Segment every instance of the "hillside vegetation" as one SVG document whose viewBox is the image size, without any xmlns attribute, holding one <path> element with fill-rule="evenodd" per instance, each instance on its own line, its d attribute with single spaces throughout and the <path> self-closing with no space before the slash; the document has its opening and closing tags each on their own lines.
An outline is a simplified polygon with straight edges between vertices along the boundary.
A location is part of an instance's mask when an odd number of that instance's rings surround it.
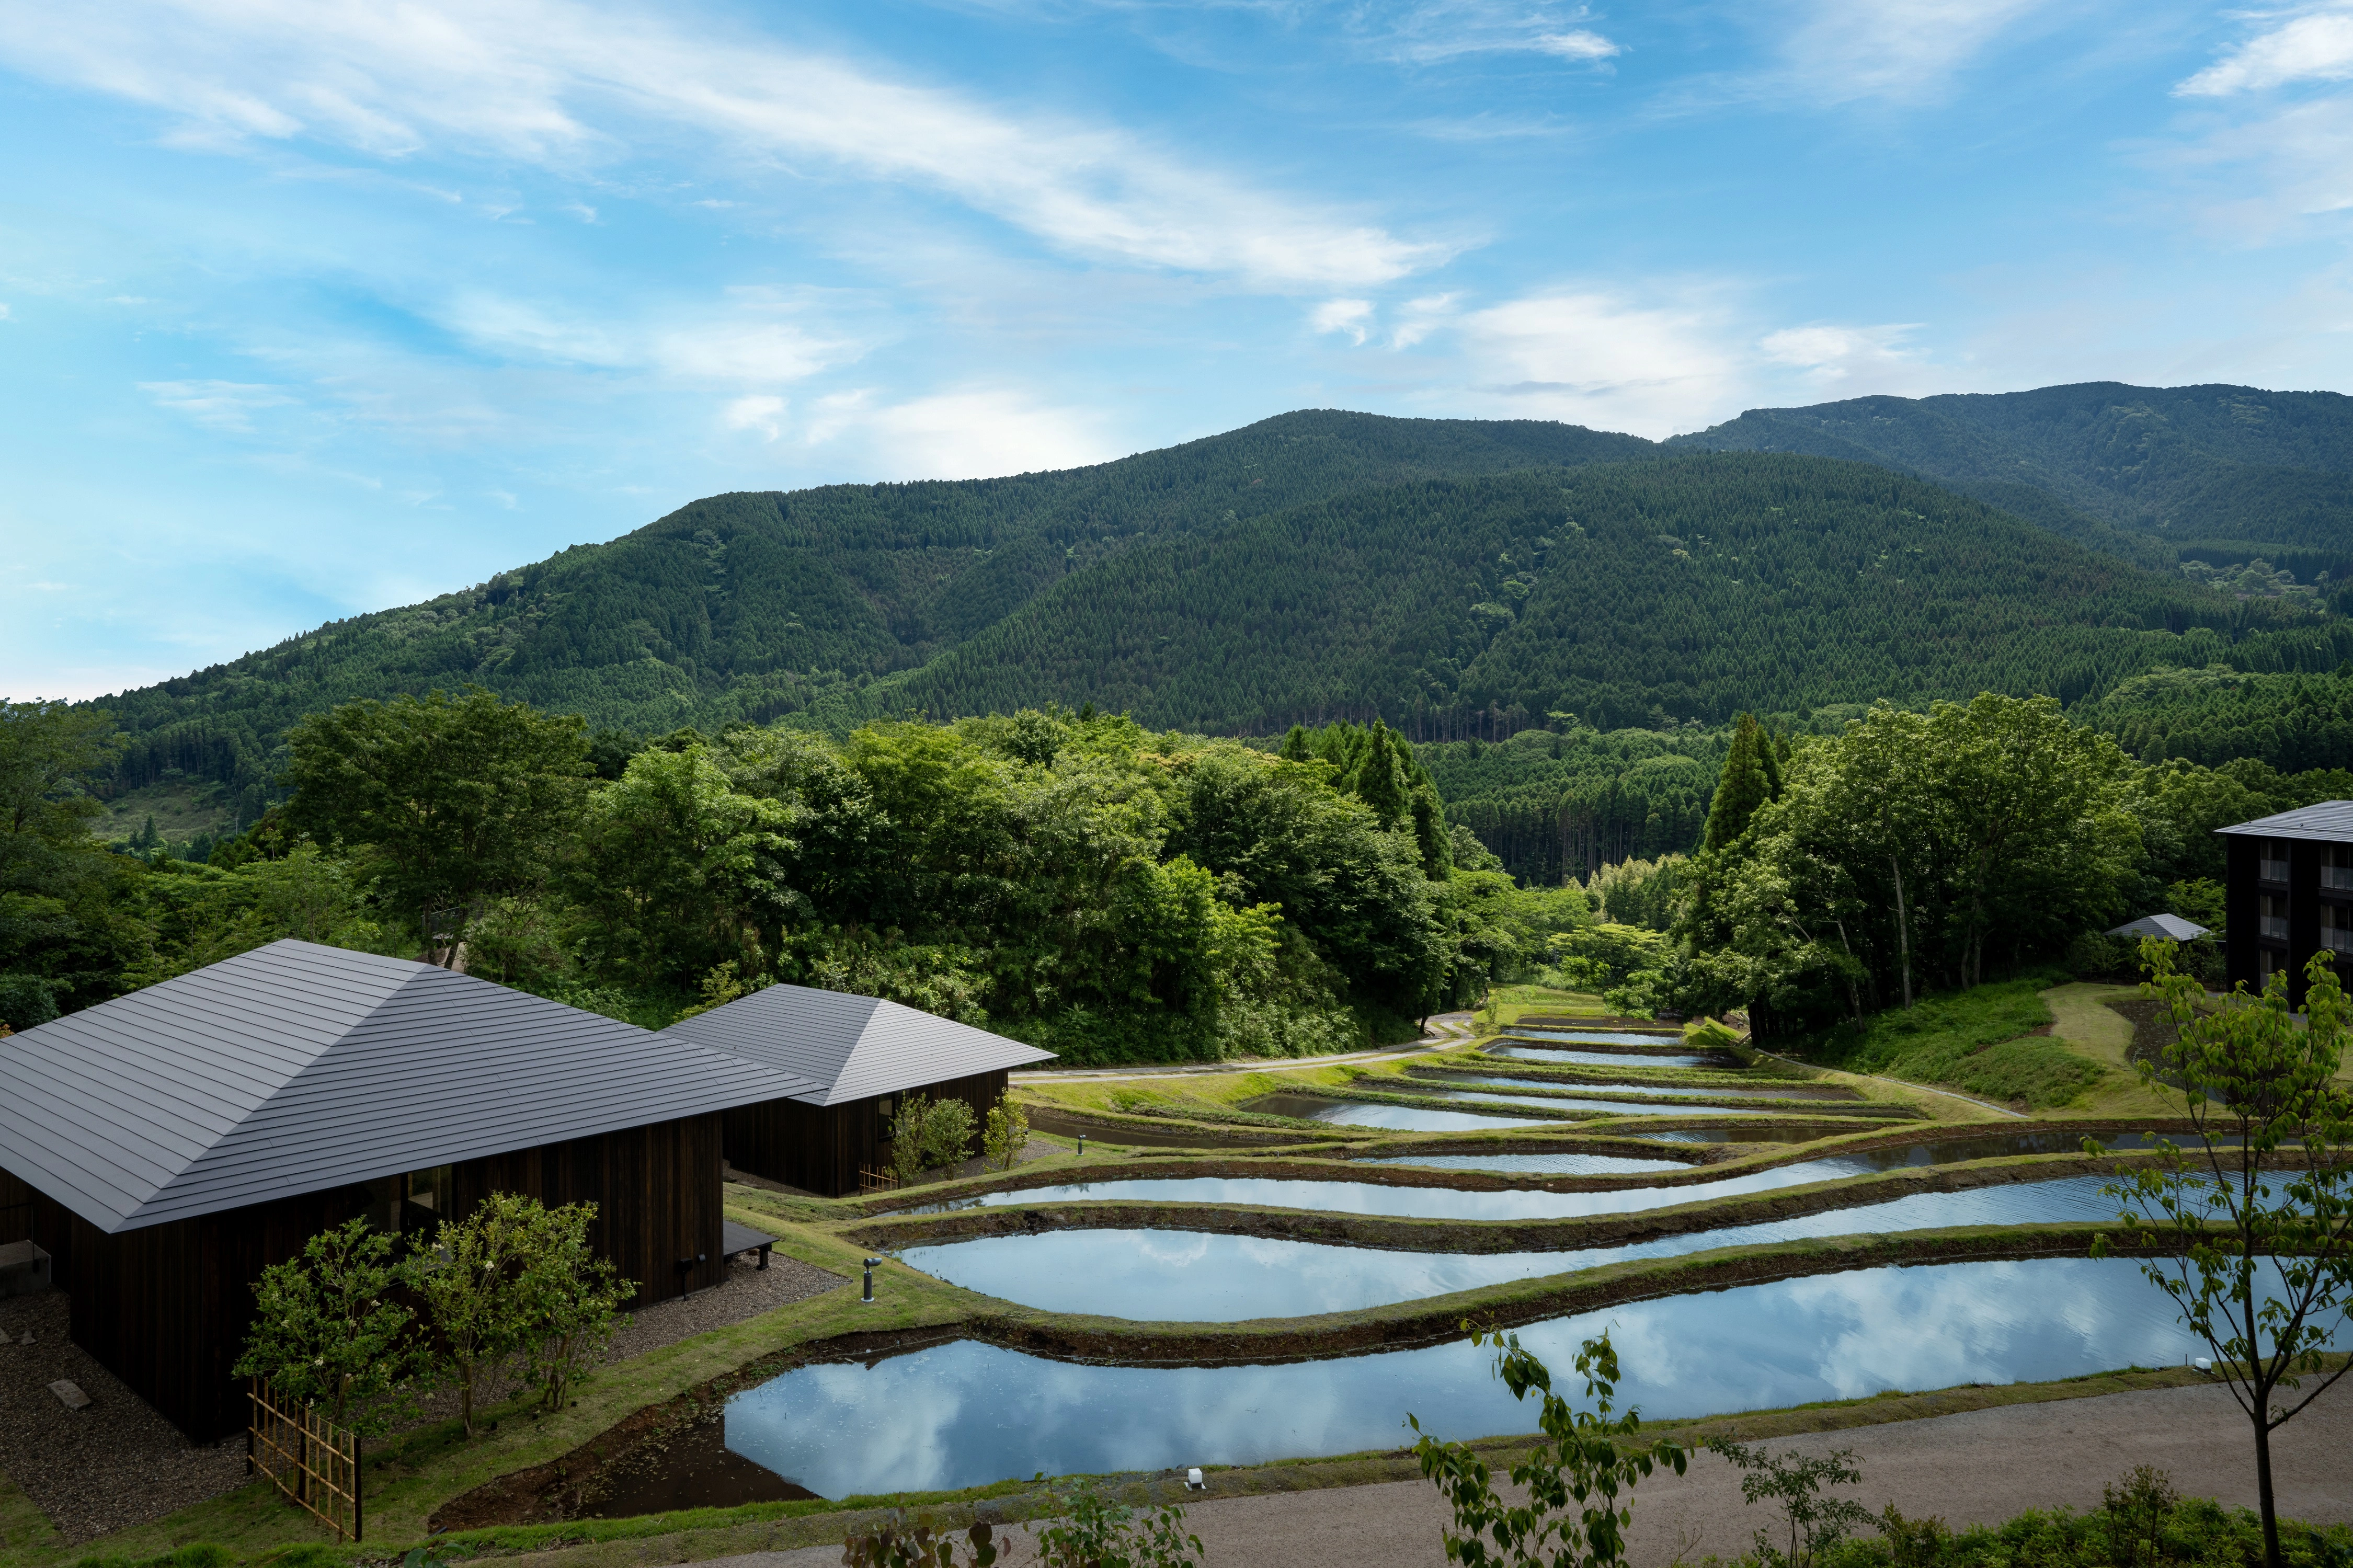
<svg viewBox="0 0 2353 1568">
<path fill-rule="evenodd" d="M 1399 420 L 1319 410 L 1093 468 L 1008 479 L 714 496 L 606 545 L 578 546 L 457 595 L 335 624 L 231 663 L 106 700 L 131 741 L 106 790 L 219 784 L 231 819 L 249 819 L 268 800 L 290 724 L 341 701 L 475 685 L 637 734 L 781 720 L 840 734 L 875 717 L 1000 711 L 1051 701 L 1125 708 L 1152 726 L 1272 734 L 1292 721 L 1386 715 L 1422 740 L 1497 739 L 1566 711 L 1601 730 L 1723 721 L 1737 710 L 2044 689 L 2073 700 L 2160 666 L 2329 670 L 2352 648 L 2307 596 L 2237 597 L 2238 584 L 2277 580 L 2276 566 L 2219 574 L 2213 585 L 2148 573 L 2053 534 L 2090 513 L 2018 484 L 2003 493 L 2025 518 L 1879 468 L 1765 453 L 1663 453 L 1646 440 L 1536 422 Z"/>
<path fill-rule="evenodd" d="M 1668 444 L 1692 449 L 1792 452 L 1869 461 L 1926 477 L 2105 550 L 2149 564 L 2195 561 L 2221 565 L 2263 557 L 2309 580 L 2326 571 L 2340 587 L 2353 566 L 2353 398 L 2327 392 L 2285 393 L 2229 385 L 2153 388 L 2089 382 L 2011 394 L 1861 398 L 1805 407 L 1758 410 Z"/>
<path fill-rule="evenodd" d="M 1650 454 L 1651 442 L 1546 422 L 1411 420 L 1313 410 L 1283 416 L 1234 432 L 1091 468 L 1009 478 L 723 495 L 698 501 L 606 545 L 579 545 L 457 595 L 331 624 L 262 652 L 104 701 L 132 740 L 114 778 L 117 790 L 183 776 L 232 784 L 252 814 L 292 722 L 339 702 L 477 683 L 509 698 L 641 732 L 807 712 L 852 717 L 890 711 L 860 689 L 994 625 L 1045 588 L 1160 537 L 1212 529 L 1243 517 L 1363 487 Z"/>
</svg>

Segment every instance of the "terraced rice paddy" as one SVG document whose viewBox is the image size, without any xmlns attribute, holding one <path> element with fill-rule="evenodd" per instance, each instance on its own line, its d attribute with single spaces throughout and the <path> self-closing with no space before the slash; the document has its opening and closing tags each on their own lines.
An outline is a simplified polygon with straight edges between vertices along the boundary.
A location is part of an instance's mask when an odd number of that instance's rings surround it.
<svg viewBox="0 0 2353 1568">
<path fill-rule="evenodd" d="M 1073 1229 L 912 1247 L 899 1256 L 909 1266 L 977 1292 L 1050 1311 L 1165 1321 L 1208 1322 L 1348 1311 L 1639 1258 L 1677 1256 L 1725 1247 L 1841 1235 L 1889 1233 L 1949 1226 L 2113 1219 L 2118 1205 L 2099 1194 L 2100 1176 L 1911 1194 L 1887 1202 L 1583 1249 L 1490 1253 L 1419 1252 L 1169 1229 Z M 1546 1194 L 1545 1198 L 1608 1200 L 1627 1194 Z M 1526 1201 L 1539 1194 L 1478 1194 Z"/>
<path fill-rule="evenodd" d="M 974 1486 L 1010 1477 L 1161 1468 L 1395 1447 L 1406 1440 L 1405 1413 L 1444 1438 L 1526 1430 L 1529 1416 L 1488 1373 L 1489 1355 L 1459 1340 L 1428 1348 L 1270 1365 L 1137 1366 L 1057 1361 L 969 1339 L 871 1363 L 809 1365 L 736 1397 L 726 1408 L 729 1449 L 820 1495 Z M 1523 1327 L 1521 1340 L 1555 1367 L 1567 1367 L 1580 1340 L 1608 1329 L 1623 1358 L 1620 1401 L 1655 1419 L 1862 1396 L 1883 1390 L 2052 1379 L 2129 1364 L 2172 1365 L 2195 1348 L 2170 1304 L 2127 1259 L 2066 1258 L 1873 1268 L 1632 1303 Z"/>
<path fill-rule="evenodd" d="M 734 1396 L 725 1406 L 724 1444 L 733 1454 L 818 1496 L 961 1488 L 1017 1477 L 1247 1463 L 1398 1446 L 1407 1412 L 1443 1436 L 1525 1431 L 1530 1419 L 1462 1340 L 1429 1343 L 1463 1308 L 1440 1299 L 1476 1289 L 1522 1313 L 1522 1340 L 1560 1369 L 1584 1337 L 1609 1327 L 1625 1367 L 1619 1396 L 1653 1417 L 1728 1412 L 1965 1383 L 2052 1379 L 2132 1364 L 2170 1364 L 2196 1347 L 2132 1259 L 2019 1256 L 2061 1244 L 2078 1250 L 2117 1207 L 2084 1163 L 1901 1176 L 1916 1168 L 2081 1153 L 2080 1129 L 1904 1123 L 1920 1106 L 1866 1103 L 1854 1091 L 1702 1051 L 1623 1049 L 1680 1043 L 1673 1034 L 1525 1028 L 1482 1056 L 1449 1052 L 1320 1093 L 1307 1087 L 1242 1101 L 1242 1109 L 1327 1124 L 1295 1145 L 1254 1125 L 1243 1148 L 1223 1100 L 1187 1134 L 1187 1089 L 1152 1104 L 1154 1157 L 1092 1158 L 1048 1183 L 1018 1174 L 847 1205 L 841 1234 L 989 1301 L 979 1321 L 1018 1320 L 1022 1344 L 1065 1346 L 1071 1360 L 962 1336 L 878 1357 L 854 1346 Z M 1904 1234 L 1968 1226 L 1967 1262 L 1839 1268 L 1928 1250 L 1823 1251 L 1820 1238 Z M 1379 1322 L 1419 1347 L 1354 1354 L 1343 1329 Z M 1753 1249 L 1629 1279 L 1589 1270 L 1728 1249 Z M 1511 1074 L 1510 1058 L 1606 1069 L 1594 1082 Z M 2147 1148 L 2151 1133 L 2101 1134 L 2112 1152 Z M 1378 1133 L 1430 1134 L 1424 1148 Z M 1166 1153 L 1192 1135 L 1200 1153 Z M 2073 1231 L 2012 1231 L 2060 1221 Z"/>
</svg>

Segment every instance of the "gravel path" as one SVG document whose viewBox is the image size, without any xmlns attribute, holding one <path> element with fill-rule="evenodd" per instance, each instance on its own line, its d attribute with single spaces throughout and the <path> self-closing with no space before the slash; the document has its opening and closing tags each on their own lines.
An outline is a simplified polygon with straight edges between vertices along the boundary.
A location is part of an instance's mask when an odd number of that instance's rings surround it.
<svg viewBox="0 0 2353 1568">
<path fill-rule="evenodd" d="M 2207 1386 L 1994 1408 L 1943 1417 L 1770 1440 L 1772 1451 L 1854 1449 L 1865 1479 L 1853 1494 L 1874 1513 L 1890 1501 L 1908 1515 L 1939 1514 L 1953 1527 L 2002 1521 L 2031 1507 L 2097 1508 L 2104 1486 L 2142 1462 L 2170 1471 L 2179 1490 L 2250 1508 L 2256 1502 L 2248 1423 L 2223 1387 Z M 1440 1531 L 1449 1515 L 1431 1485 L 1412 1481 L 1195 1502 L 1187 1509 L 1187 1528 L 1203 1540 L 1205 1568 L 1444 1568 Z M 1738 1473 L 1724 1459 L 1703 1454 L 1684 1477 L 1656 1476 L 1638 1488 L 1629 1544 L 1633 1568 L 1662 1568 L 1742 1552 L 1766 1515 L 1742 1504 Z M 2353 1521 L 2353 1388 L 2342 1384 L 2274 1436 L 2274 1472 L 2281 1514 L 2318 1523 Z M 832 1568 L 842 1548 L 830 1545 L 713 1559 L 696 1568 Z M 1008 1565 L 1035 1563 L 1018 1531 Z"/>
<path fill-rule="evenodd" d="M 196 1446 L 68 1338 L 69 1297 L 50 1290 L 37 1296 L 0 1300 L 0 1470 L 26 1493 L 72 1544 L 161 1517 L 246 1483 L 243 1435 L 209 1446 Z M 722 1286 L 643 1309 L 616 1339 L 607 1360 L 625 1360 L 847 1284 L 838 1276 L 774 1252 L 765 1271 L 747 1259 L 734 1260 Z M 69 1410 L 47 1386 L 58 1378 L 73 1381 L 91 1398 L 87 1409 Z M 426 1422 L 457 1415 L 457 1395 L 447 1390 L 426 1402 Z M 493 1379 L 481 1402 L 493 1403 L 512 1388 L 504 1379 Z M 17 1342 L 28 1330 L 36 1338 L 31 1347 Z"/>
</svg>

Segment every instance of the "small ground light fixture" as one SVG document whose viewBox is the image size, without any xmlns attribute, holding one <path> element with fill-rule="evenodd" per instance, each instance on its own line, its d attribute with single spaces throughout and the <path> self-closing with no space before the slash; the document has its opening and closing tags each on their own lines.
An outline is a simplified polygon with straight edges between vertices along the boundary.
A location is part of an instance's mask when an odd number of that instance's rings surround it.
<svg viewBox="0 0 2353 1568">
<path fill-rule="evenodd" d="M 1086 1136 L 1082 1131 L 1077 1135 L 1077 1157 L 1083 1158 Z"/>
<path fill-rule="evenodd" d="M 1206 1484 L 1201 1468 L 1197 1467 L 1188 1468 L 1185 1484 L 1188 1490 L 1206 1489 Z"/>
<path fill-rule="evenodd" d="M 877 1257 L 868 1257 L 864 1260 L 863 1293 L 860 1304 L 871 1304 L 875 1301 L 874 1288 L 874 1270 L 884 1260 Z"/>
</svg>

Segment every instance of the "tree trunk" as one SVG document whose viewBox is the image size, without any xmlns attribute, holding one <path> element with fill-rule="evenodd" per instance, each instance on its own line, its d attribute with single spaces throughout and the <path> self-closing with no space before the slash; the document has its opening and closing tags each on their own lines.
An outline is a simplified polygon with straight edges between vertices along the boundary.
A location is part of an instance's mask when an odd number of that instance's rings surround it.
<svg viewBox="0 0 2353 1568">
<path fill-rule="evenodd" d="M 2268 1412 L 2265 1402 L 2258 1401 L 2254 1408 L 2253 1418 L 2258 1488 L 2267 1568 L 2284 1568 L 2276 1520 L 2269 1436 Z"/>
<path fill-rule="evenodd" d="M 1908 933 L 1908 921 L 1899 863 L 1891 852 L 1891 869 L 1894 874 L 1898 921 L 1902 982 L 1903 1005 L 1907 1011 L 1913 1006 L 1913 990 Z"/>
</svg>

